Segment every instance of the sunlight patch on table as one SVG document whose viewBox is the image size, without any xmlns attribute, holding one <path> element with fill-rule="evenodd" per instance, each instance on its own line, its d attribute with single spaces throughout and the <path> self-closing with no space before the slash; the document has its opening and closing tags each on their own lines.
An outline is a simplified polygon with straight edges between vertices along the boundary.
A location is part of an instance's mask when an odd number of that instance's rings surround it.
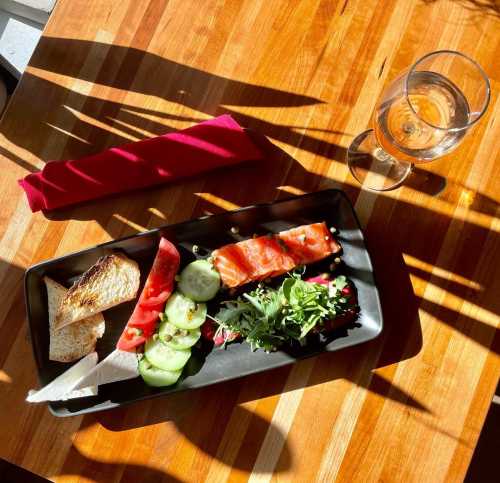
<svg viewBox="0 0 500 483">
<path fill-rule="evenodd" d="M 31 165 L 33 168 L 42 169 L 45 164 L 41 157 L 34 153 L 13 142 L 0 133 L 0 159 L 6 159 L 13 163 L 17 163 L 15 159 L 18 158 L 24 161 L 27 165 Z"/>
<path fill-rule="evenodd" d="M 417 279 L 427 284 L 423 299 L 453 311 L 457 311 L 457 319 L 461 315 L 470 317 L 491 327 L 496 328 L 499 322 L 499 316 L 495 313 L 480 306 L 470 301 L 465 300 L 430 282 L 426 282 L 418 276 L 413 276 Z"/>
<path fill-rule="evenodd" d="M 155 137 L 154 136 L 154 134 L 147 130 L 123 121 L 115 117 L 115 118 L 109 117 L 111 116 L 106 116 L 106 118 L 109 122 L 113 124 L 117 124 L 128 130 L 136 132 L 139 135 L 145 138 Z"/>
<path fill-rule="evenodd" d="M 432 275 L 458 283 L 464 286 L 478 291 L 483 290 L 483 286 L 480 284 L 472 280 L 450 271 L 440 267 L 432 265 L 409 254 L 403 252 L 403 257 L 406 265 L 413 267 L 426 272 Z"/>
<path fill-rule="evenodd" d="M 24 197 L 20 196 L 15 209 L 11 216 L 9 223 L 0 240 L 0 254 L 1 260 L 6 263 L 0 264 L 0 282 L 2 281 L 4 276 L 9 268 L 9 265 L 17 254 L 31 220 L 31 211 Z"/>
<path fill-rule="evenodd" d="M 196 192 L 195 195 L 204 200 L 208 202 L 225 210 L 234 210 L 240 208 L 240 206 L 213 194 L 204 192 Z"/>
<path fill-rule="evenodd" d="M 238 405 L 234 408 L 216 453 L 215 458 L 212 459 L 209 470 L 204 483 L 217 483 L 227 481 L 230 475 L 244 439 L 257 407 L 259 399 L 240 404 L 245 411 L 241 411 Z"/>
<path fill-rule="evenodd" d="M 75 109 L 68 105 L 62 106 L 72 114 L 80 121 L 86 123 L 95 128 L 99 128 L 110 133 L 124 138 L 130 141 L 134 142 L 139 140 L 139 138 L 107 124 L 83 113 Z"/>
<path fill-rule="evenodd" d="M 306 193 L 305 191 L 296 187 L 288 185 L 284 185 L 282 186 L 278 186 L 277 189 L 284 192 L 294 195 L 302 195 Z"/>
<path fill-rule="evenodd" d="M 90 144 L 90 142 L 83 138 L 72 133 L 53 124 L 47 122 L 46 125 L 47 125 L 53 129 L 71 138 L 86 144 Z"/>
<path fill-rule="evenodd" d="M 132 228 L 137 231 L 141 232 L 146 230 L 147 228 L 132 221 L 117 213 L 114 213 L 112 217 Z"/>
<path fill-rule="evenodd" d="M 267 482 L 271 480 L 272 474 L 269 470 L 275 468 L 282 451 L 302 398 L 304 392 L 304 388 L 307 384 L 315 362 L 314 357 L 295 364 L 292 369 L 289 375 L 282 394 L 276 407 L 268 430 L 257 457 L 248 482 Z"/>
<path fill-rule="evenodd" d="M 154 207 L 149 207 L 148 210 L 150 213 L 159 218 L 163 220 L 166 220 L 166 218 L 164 214 L 158 209 Z"/>
<path fill-rule="evenodd" d="M 12 383 L 12 379 L 11 378 L 5 371 L 1 370 L 0 371 L 0 383 Z"/>
<path fill-rule="evenodd" d="M 211 116 L 197 110 L 188 108 L 187 106 L 181 105 L 173 101 L 162 100 L 162 108 L 155 110 L 149 110 L 145 112 L 143 103 L 137 103 L 136 107 L 134 102 L 127 106 L 121 108 L 121 112 L 129 114 L 138 118 L 164 125 L 169 128 L 171 122 L 175 122 L 176 129 L 181 129 L 189 127 L 196 123 L 202 122 L 213 118 Z M 172 112 L 178 112 L 180 107 L 183 114 L 168 114 Z M 183 115 L 187 110 L 190 114 Z M 170 123 L 166 125 L 167 120 Z M 129 92 L 129 98 L 131 93 Z M 133 108 L 137 107 L 137 110 Z"/>
</svg>

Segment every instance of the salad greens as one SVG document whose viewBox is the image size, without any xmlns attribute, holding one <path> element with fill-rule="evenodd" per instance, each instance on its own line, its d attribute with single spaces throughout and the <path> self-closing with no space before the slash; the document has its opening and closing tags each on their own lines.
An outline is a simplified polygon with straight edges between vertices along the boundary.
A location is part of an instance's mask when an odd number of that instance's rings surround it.
<svg viewBox="0 0 500 483">
<path fill-rule="evenodd" d="M 261 348 L 267 351 L 275 350 L 278 346 L 295 339 L 302 343 L 311 330 L 322 330 L 327 322 L 350 311 L 357 310 L 354 299 L 349 301 L 352 293 L 346 278 L 340 275 L 327 283 L 318 283 L 302 280 L 300 274 L 294 273 L 284 279 L 280 287 L 276 289 L 260 283 L 256 289 L 248 293 L 244 293 L 236 299 L 223 302 L 221 307 L 212 319 L 219 325 L 216 335 L 223 335 L 227 343 L 231 334 L 238 333 L 251 345 L 252 351 Z"/>
</svg>

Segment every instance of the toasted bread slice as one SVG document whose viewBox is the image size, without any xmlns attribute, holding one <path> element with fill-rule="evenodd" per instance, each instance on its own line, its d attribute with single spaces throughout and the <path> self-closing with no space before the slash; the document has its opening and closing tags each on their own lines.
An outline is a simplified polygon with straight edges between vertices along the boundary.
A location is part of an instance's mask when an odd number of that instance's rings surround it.
<svg viewBox="0 0 500 483">
<path fill-rule="evenodd" d="M 88 317 L 135 298 L 139 287 L 140 273 L 137 263 L 121 254 L 111 254 L 101 258 L 74 283 L 62 300 L 55 318 L 55 328 L 58 329 Z"/>
<path fill-rule="evenodd" d="M 47 289 L 48 303 L 50 344 L 49 345 L 49 359 L 54 361 L 65 362 L 71 362 L 80 358 L 94 351 L 97 339 L 101 337 L 104 333 L 105 327 L 105 322 L 101 313 L 75 323 L 58 330 L 54 329 L 55 316 L 62 300 L 69 290 L 48 277 L 44 277 L 44 281 Z"/>
</svg>

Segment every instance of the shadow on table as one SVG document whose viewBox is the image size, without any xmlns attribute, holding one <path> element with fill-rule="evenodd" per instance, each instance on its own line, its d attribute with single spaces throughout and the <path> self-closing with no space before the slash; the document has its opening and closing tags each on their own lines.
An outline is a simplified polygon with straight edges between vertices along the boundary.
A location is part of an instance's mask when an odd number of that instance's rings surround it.
<svg viewBox="0 0 500 483">
<path fill-rule="evenodd" d="M 227 404 L 221 404 L 217 397 L 195 391 L 189 393 L 175 394 L 167 399 L 142 402 L 128 408 L 121 408 L 84 417 L 84 425 L 93 424 L 96 420 L 109 431 L 125 431 L 150 425 L 169 424 L 191 443 L 207 455 L 229 467 L 252 473 L 260 446 L 257 442 L 267 437 L 272 439 L 274 449 L 280 448 L 280 467 L 270 466 L 265 457 L 257 472 L 266 474 L 289 470 L 292 464 L 292 455 L 284 436 L 278 428 L 258 415 L 240 406 L 234 406 L 237 393 L 231 394 L 227 387 L 220 392 L 232 402 L 229 412 Z M 125 481 L 160 481 L 152 478 L 173 478 L 167 472 L 140 465 L 101 461 L 89 458 L 81 453 L 76 446 L 72 446 L 61 471 L 65 475 L 77 474 L 89 478 L 96 476 L 107 481 L 114 481 L 118 472 Z M 177 439 L 173 430 L 170 442 L 167 446 L 160 446 L 153 449 L 155 461 L 166 466 L 182 458 L 182 436 Z M 219 446 L 230 419 L 232 420 L 232 434 L 234 438 L 221 448 Z M 181 469 L 186 476 L 197 469 L 188 466 Z M 244 438 L 240 437 L 247 428 L 249 431 Z M 164 459 L 161 451 L 165 451 Z"/>
<path fill-rule="evenodd" d="M 192 114 L 181 115 L 168 113 L 126 103 L 124 93 L 114 96 L 115 101 L 100 99 L 93 90 L 84 95 L 31 73 L 25 72 L 16 100 L 20 103 L 27 102 L 33 94 L 49 98 L 57 108 L 49 116 L 41 115 L 47 122 L 36 127 L 37 137 L 28 135 L 35 128 L 19 121 L 19 128 L 6 134 L 13 143 L 37 154 L 41 153 L 44 160 L 78 156 L 98 152 L 107 147 L 168 132 L 172 129 L 167 121 L 199 122 L 207 117 L 225 113 L 234 115 L 240 122 L 284 143 L 298 145 L 312 152 L 327 152 L 336 147 L 332 144 L 318 139 L 308 132 L 300 133 L 301 127 L 280 125 L 237 112 L 238 107 L 301 107 L 323 104 L 322 100 L 313 97 L 227 78 L 176 62 L 136 48 L 89 41 L 43 36 L 30 62 L 30 66 L 37 69 L 70 77 L 127 92 L 156 97 L 183 107 Z M 68 52 L 72 53 L 71 63 L 64 62 Z M 91 60 L 102 67 L 96 71 Z M 333 134 L 337 132 L 326 129 L 321 131 Z M 48 51 L 52 52 L 50 56 L 44 54 Z M 49 138 L 54 141 L 47 144 Z"/>
<path fill-rule="evenodd" d="M 454 2 L 458 3 L 464 8 L 474 13 L 479 14 L 496 17 L 500 17 L 500 0 L 454 0 Z M 441 0 L 423 0 L 424 2 L 429 4 L 438 2 Z"/>
<path fill-rule="evenodd" d="M 180 483 L 184 481 L 179 479 L 164 471 L 151 466 L 128 463 L 123 463 L 112 461 L 105 461 L 89 457 L 80 452 L 76 446 L 72 445 L 69 450 L 65 463 L 60 473 L 56 477 L 82 477 L 87 478 L 92 481 L 104 482 L 113 481 L 126 481 L 146 483 Z"/>
<path fill-rule="evenodd" d="M 306 191 L 314 191 L 323 186 L 342 187 L 353 201 L 362 196 L 378 205 L 366 228 L 367 240 L 381 294 L 385 328 L 380 338 L 365 344 L 318 357 L 306 387 L 341 378 L 351 380 L 375 394 L 423 412 L 430 412 L 429 408 L 374 370 L 416 356 L 422 347 L 419 307 L 431 314 L 438 323 L 444 323 L 490 349 L 490 340 L 496 332 L 494 328 L 414 295 L 410 275 L 439 286 L 456 296 L 473 301 L 491 312 L 499 313 L 498 298 L 493 303 L 478 296 L 492 285 L 493 275 L 484 269 L 479 280 L 473 278 L 481 250 L 469 251 L 469 240 L 474 240 L 474 246 L 498 247 L 498 234 L 470 221 L 461 221 L 456 227 L 452 218 L 429 206 L 417 206 L 382 193 L 377 195 L 361 192 L 357 185 L 335 181 L 315 174 L 261 136 L 256 141 L 267 150 L 266 160 L 203 175 L 203 192 L 211 196 L 203 198 L 200 194 L 183 193 L 183 202 L 194 207 L 194 216 L 225 210 L 222 202 L 234 206 L 243 206 Z M 321 103 L 319 99 L 237 81 L 214 75 L 135 49 L 83 41 L 42 37 L 41 41 L 52 53 L 50 60 L 35 53 L 31 63 L 34 67 L 102 85 L 159 97 L 209 115 L 229 113 L 251 130 L 293 147 L 319 155 L 317 163 L 332 170 L 345 160 L 345 148 L 330 140 L 318 139 L 309 131 L 299 132 L 295 126 L 278 124 L 240 113 L 225 106 L 284 107 L 309 106 Z M 218 445 L 228 418 L 234 412 L 251 421 L 242 446 L 248 455 L 236 456 L 233 466 L 252 469 L 260 445 L 268 433 L 282 442 L 285 462 L 288 449 L 283 435 L 265 420 L 241 408 L 240 403 L 282 393 L 291 368 L 283 368 L 228 383 L 144 403 L 96 416 L 107 429 L 118 431 L 167 421 L 172 415 L 165 411 L 171 404 L 185 415 L 171 419 L 179 431 L 213 458 L 218 458 Z M 170 129 L 162 120 L 199 121 L 197 116 L 179 116 L 122 103 L 124 96 L 113 102 L 83 95 L 26 72 L 22 87 L 29 99 L 29 90 L 52 97 L 55 105 L 66 105 L 53 125 L 43 125 L 40 137 L 29 136 L 29 128 L 10 133 L 12 142 L 34 153 L 44 152 L 45 159 L 91 154 L 112 145 L 153 134 L 162 134 Z M 154 188 L 146 191 L 131 193 L 50 214 L 53 220 L 96 220 L 113 239 L 133 233 L 144 226 L 158 226 L 177 218 L 169 210 L 171 188 Z M 404 255 L 475 282 L 475 286 L 449 281 L 443 277 L 405 263 Z M 464 232 L 456 251 L 462 261 L 459 265 L 454 256 L 439 256 L 439 251 L 428 247 L 441 247 L 449 229 Z M 473 193 L 469 209 L 489 215 L 498 214 L 498 203 L 480 193 Z M 416 191 L 432 195 L 442 189 L 443 179 L 433 178 L 411 184 Z M 106 68 L 95 75 L 81 68 L 88 56 L 103 57 Z M 237 396 L 246 385 L 255 386 L 255 394 L 236 400 Z M 74 53 L 74 62 L 69 67 L 58 60 L 67 55 L 68 49 Z M 25 162 L 7 153 L 6 157 L 28 169 Z M 155 72 L 166 72 L 166 82 L 158 82 Z M 45 147 L 44 134 L 59 141 Z M 206 418 L 198 418 L 197 410 L 205 411 Z M 87 120 L 100 120 L 100 128 Z M 339 132 L 325 130 L 330 138 Z M 253 456 L 247 451 L 253 447 Z"/>
</svg>

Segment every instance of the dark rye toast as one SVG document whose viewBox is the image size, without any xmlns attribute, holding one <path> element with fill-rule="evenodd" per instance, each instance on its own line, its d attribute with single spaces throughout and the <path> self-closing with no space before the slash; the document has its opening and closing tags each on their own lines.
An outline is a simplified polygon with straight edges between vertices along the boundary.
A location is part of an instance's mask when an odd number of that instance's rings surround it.
<svg viewBox="0 0 500 483">
<path fill-rule="evenodd" d="M 101 258 L 88 270 L 82 276 L 67 292 L 61 302 L 55 318 L 54 328 L 59 329 L 65 326 L 83 319 L 135 298 L 139 287 L 140 275 L 138 264 L 122 254 L 111 254 Z"/>
</svg>

